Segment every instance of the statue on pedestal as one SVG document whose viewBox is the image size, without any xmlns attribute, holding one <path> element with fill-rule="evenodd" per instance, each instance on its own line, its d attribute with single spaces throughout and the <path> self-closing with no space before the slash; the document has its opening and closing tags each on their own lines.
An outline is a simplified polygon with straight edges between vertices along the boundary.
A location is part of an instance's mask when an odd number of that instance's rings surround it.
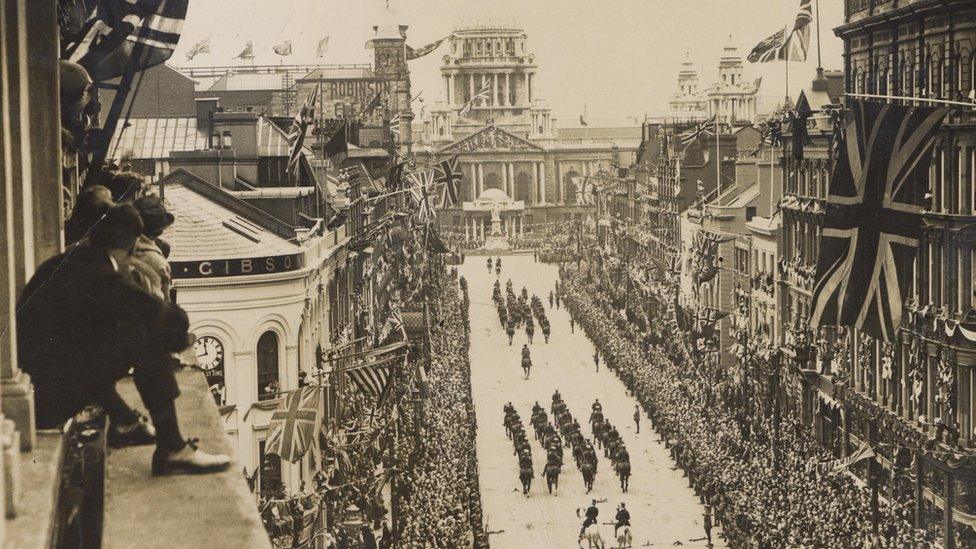
<svg viewBox="0 0 976 549">
<path fill-rule="evenodd" d="M 502 236 L 501 222 L 500 213 L 500 208 L 498 204 L 491 204 L 491 236 Z"/>
</svg>

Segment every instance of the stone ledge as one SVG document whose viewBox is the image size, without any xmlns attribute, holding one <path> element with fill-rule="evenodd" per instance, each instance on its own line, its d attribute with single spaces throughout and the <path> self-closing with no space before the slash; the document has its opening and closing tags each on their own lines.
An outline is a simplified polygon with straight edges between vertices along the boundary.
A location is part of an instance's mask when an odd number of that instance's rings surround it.
<svg viewBox="0 0 976 549">
<path fill-rule="evenodd" d="M 63 438 L 61 430 L 41 430 L 36 433 L 36 443 L 32 451 L 20 455 L 20 482 L 23 487 L 21 499 L 17 503 L 17 517 L 6 521 L 6 537 L 3 546 L 14 548 L 42 548 L 49 547 L 55 518 L 55 507 L 63 449 L 62 444 Z"/>
<path fill-rule="evenodd" d="M 258 514 L 254 497 L 249 491 L 240 466 L 236 461 L 224 474 L 152 477 L 150 467 L 153 445 L 110 451 L 106 464 L 103 547 L 107 549 L 201 547 L 270 548 L 270 542 Z M 225 453 L 233 456 L 233 451 L 224 431 L 221 419 L 202 372 L 185 370 L 178 373 L 177 378 L 182 394 L 176 402 L 177 411 L 184 436 L 199 438 L 201 449 L 211 453 Z M 118 383 L 120 394 L 137 408 L 143 409 L 131 377 Z"/>
</svg>

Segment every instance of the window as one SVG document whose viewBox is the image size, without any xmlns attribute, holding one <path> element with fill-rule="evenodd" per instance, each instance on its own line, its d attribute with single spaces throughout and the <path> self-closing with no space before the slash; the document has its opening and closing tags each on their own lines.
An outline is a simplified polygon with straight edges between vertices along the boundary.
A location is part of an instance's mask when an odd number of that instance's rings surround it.
<svg viewBox="0 0 976 549">
<path fill-rule="evenodd" d="M 272 331 L 267 331 L 260 337 L 257 347 L 258 400 L 266 400 L 274 398 L 280 390 L 279 377 L 279 344 L 277 335 Z"/>
<path fill-rule="evenodd" d="M 748 206 L 747 205 L 745 214 L 746 220 L 747 222 L 752 220 L 754 216 L 755 218 L 756 212 L 756 207 L 754 206 Z"/>
<path fill-rule="evenodd" d="M 282 481 L 281 462 L 280 456 L 273 454 L 266 454 L 265 450 L 266 442 L 264 439 L 259 442 L 259 461 L 260 465 L 259 476 L 259 489 L 261 494 L 267 498 L 272 498 L 283 494 L 284 488 Z"/>
</svg>

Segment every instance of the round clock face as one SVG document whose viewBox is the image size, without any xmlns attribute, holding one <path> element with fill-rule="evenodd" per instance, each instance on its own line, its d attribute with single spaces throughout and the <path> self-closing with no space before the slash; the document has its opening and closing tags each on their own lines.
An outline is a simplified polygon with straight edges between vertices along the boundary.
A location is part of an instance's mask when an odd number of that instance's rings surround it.
<svg viewBox="0 0 976 549">
<path fill-rule="evenodd" d="M 205 370 L 212 370 L 222 366 L 224 357 L 222 344 L 215 338 L 211 336 L 202 336 L 197 339 L 194 345 L 194 350 L 200 367 Z"/>
</svg>

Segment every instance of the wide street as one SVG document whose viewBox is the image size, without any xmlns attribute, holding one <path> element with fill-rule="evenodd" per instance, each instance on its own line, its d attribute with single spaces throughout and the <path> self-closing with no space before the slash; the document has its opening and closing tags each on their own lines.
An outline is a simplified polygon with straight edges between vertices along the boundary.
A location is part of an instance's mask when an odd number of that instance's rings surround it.
<svg viewBox="0 0 976 549">
<path fill-rule="evenodd" d="M 601 523 L 612 522 L 616 507 L 623 501 L 631 512 L 635 547 L 662 546 L 706 547 L 702 522 L 703 507 L 679 470 L 674 470 L 670 455 L 642 413 L 641 432 L 636 434 L 633 418 L 636 402 L 613 373 L 602 367 L 595 372 L 592 344 L 581 330 L 571 333 L 568 312 L 564 309 L 549 308 L 548 295 L 559 275 L 555 266 L 534 262 L 532 255 L 502 255 L 501 285 L 511 278 L 516 294 L 524 287 L 544 300 L 553 333 L 547 345 L 537 325 L 535 343 L 531 346 L 533 369 L 527 381 L 519 365 L 521 346 L 528 341 L 522 328 L 510 347 L 490 297 L 496 274 L 486 269 L 486 256 L 469 256 L 459 272 L 468 280 L 471 303 L 471 352 L 473 396 L 479 422 L 477 444 L 486 525 L 492 548 L 577 548 L 577 537 L 582 520 L 575 512 L 593 499 L 607 499 L 599 505 Z M 548 494 L 543 478 L 538 478 L 546 459 L 538 440 L 531 439 L 536 477 L 528 498 L 522 494 L 512 445 L 502 426 L 504 403 L 512 401 L 531 434 L 530 415 L 535 400 L 549 410 L 552 394 L 558 388 L 573 415 L 580 421 L 585 436 L 592 436 L 587 422 L 593 400 L 599 397 L 606 417 L 618 428 L 631 454 L 632 470 L 629 493 L 623 494 L 608 461 L 600 451 L 597 477 L 592 494 L 586 494 L 580 474 L 567 448 L 557 496 Z M 606 525 L 603 534 L 611 548 L 612 526 Z M 712 534 L 716 546 L 722 546 L 716 530 Z"/>
</svg>

